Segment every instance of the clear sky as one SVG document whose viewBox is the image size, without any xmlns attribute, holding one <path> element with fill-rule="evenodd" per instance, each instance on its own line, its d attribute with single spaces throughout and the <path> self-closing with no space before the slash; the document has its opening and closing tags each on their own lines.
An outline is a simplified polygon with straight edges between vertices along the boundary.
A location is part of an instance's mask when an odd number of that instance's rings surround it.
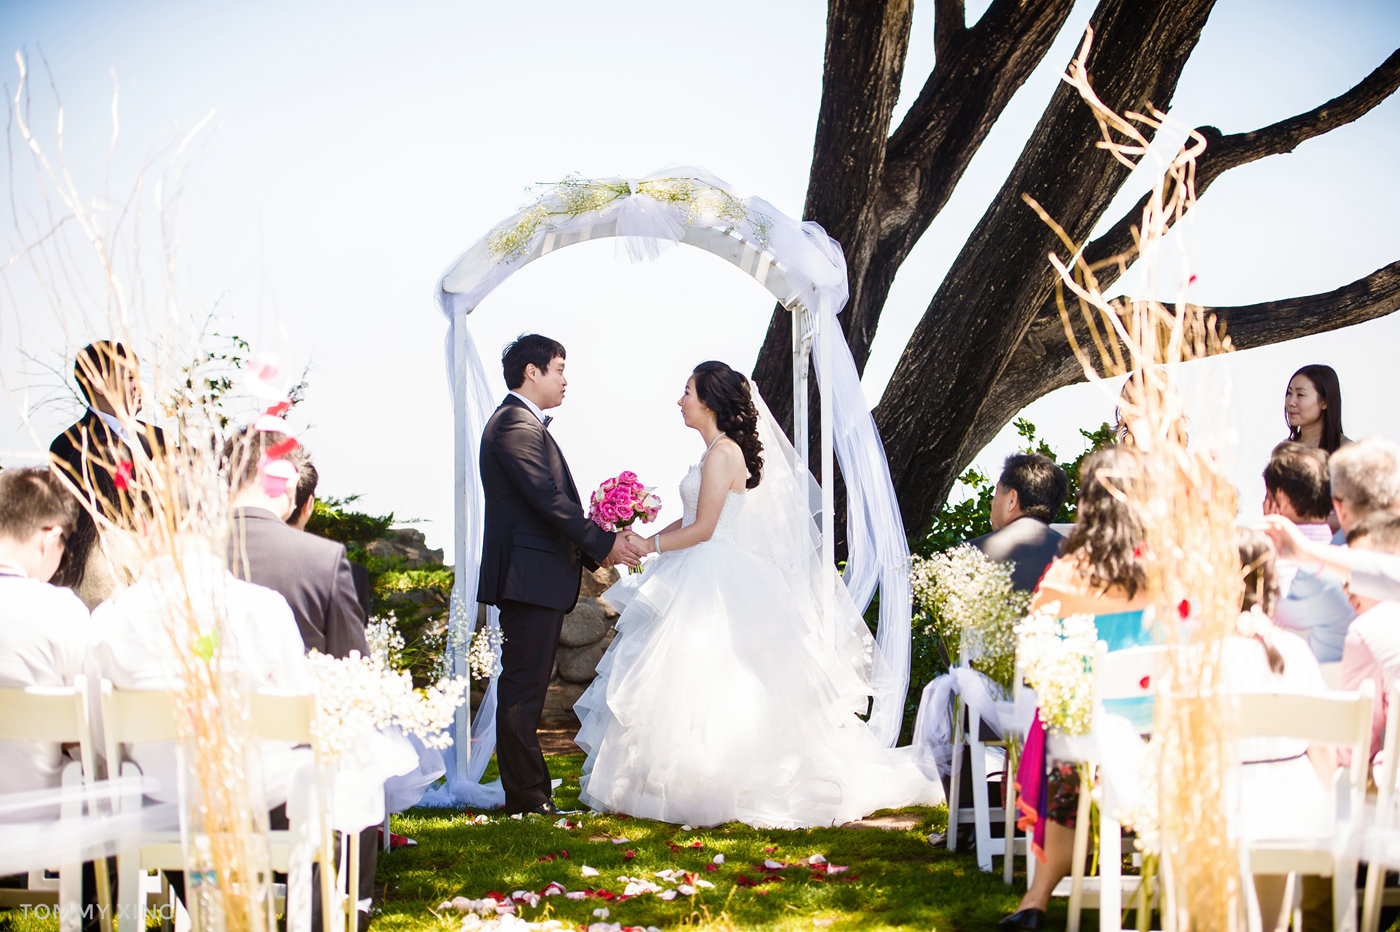
<svg viewBox="0 0 1400 932">
<path fill-rule="evenodd" d="M 215 313 L 219 332 L 239 334 L 297 371 L 309 363 L 310 389 L 298 416 L 329 495 L 362 494 L 363 508 L 421 520 L 433 546 L 452 547 L 452 415 L 441 350 L 445 324 L 433 301 L 436 280 L 454 257 L 527 200 L 527 186 L 564 177 L 642 174 L 666 165 L 699 165 L 794 216 L 801 213 L 819 96 L 826 9 L 818 0 L 717 2 L 301 3 L 245 3 L 6 2 L 0 8 L 0 48 L 26 51 L 35 80 L 25 107 L 41 141 L 56 152 L 54 85 L 64 105 L 63 147 L 74 183 L 92 203 L 122 205 L 145 163 L 152 166 L 138 195 L 146 288 L 129 275 L 138 348 L 169 337 L 159 263 L 156 188 L 179 205 L 173 272 L 179 320 Z M 486 300 L 468 322 L 488 363 L 520 331 L 545 331 L 569 347 L 569 397 L 553 427 L 584 490 L 629 467 L 673 503 L 680 474 L 702 449 L 673 406 L 691 366 L 708 357 L 751 368 L 773 305 L 764 290 L 715 258 L 678 248 L 651 264 L 628 264 L 607 242 L 575 246 L 526 267 Z M 1391 99 L 1358 122 L 1274 159 L 1236 170 L 1214 185 L 1181 235 L 1199 277 L 1196 295 L 1208 304 L 1242 303 L 1331 289 L 1400 257 L 1399 99 Z M 1172 113 L 1179 123 L 1243 131 L 1309 108 L 1349 88 L 1400 44 L 1400 6 L 1385 0 L 1221 0 L 1185 73 Z M 1330 362 L 1341 372 L 1348 434 L 1400 436 L 1391 371 L 1400 337 L 1400 317 L 1196 367 L 1194 424 L 1234 431 L 1244 514 L 1257 513 L 1262 457 L 1283 434 L 1282 393 L 1289 374 L 1303 362 Z M 0 464 L 32 460 L 77 409 L 48 403 L 75 348 L 112 332 L 99 289 L 66 293 L 57 312 L 26 258 L 0 272 L 0 368 L 15 405 L 0 405 Z M 1081 3 L 1061 39 L 988 139 L 954 198 L 896 279 L 863 384 L 875 402 L 930 295 L 1012 163 L 1074 48 L 1093 5 Z M 12 128 L 6 259 L 50 229 L 40 186 Z M 1073 388 L 1045 398 L 1026 412 L 1064 453 L 1077 448 L 1075 429 L 1105 420 L 1111 405 L 1093 388 Z M 907 105 L 932 64 L 930 3 L 918 3 L 903 103 Z M 88 280 L 93 260 L 74 251 L 70 265 L 39 267 L 51 279 Z M 110 160 L 112 72 L 120 87 L 120 132 Z M 1003 436 L 979 458 L 992 469 L 1013 443 Z M 212 119 L 177 159 L 175 145 L 212 112 Z M 12 98 L 18 74 L 12 62 L 3 71 Z M 32 438 L 15 406 L 29 411 Z"/>
</svg>

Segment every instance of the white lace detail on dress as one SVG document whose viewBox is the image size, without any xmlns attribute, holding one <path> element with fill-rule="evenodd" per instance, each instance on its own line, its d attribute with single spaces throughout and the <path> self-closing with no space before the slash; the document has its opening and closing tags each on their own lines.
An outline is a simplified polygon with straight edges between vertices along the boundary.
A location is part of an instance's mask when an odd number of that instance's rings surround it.
<svg viewBox="0 0 1400 932">
<path fill-rule="evenodd" d="M 698 500 L 701 486 L 702 462 L 692 466 L 680 483 L 679 491 L 683 507 L 682 526 L 688 526 L 696 521 L 698 510 Z M 734 536 L 734 529 L 744 503 L 744 493 L 736 490 L 728 490 L 726 501 L 712 536 L 732 540 Z"/>
</svg>

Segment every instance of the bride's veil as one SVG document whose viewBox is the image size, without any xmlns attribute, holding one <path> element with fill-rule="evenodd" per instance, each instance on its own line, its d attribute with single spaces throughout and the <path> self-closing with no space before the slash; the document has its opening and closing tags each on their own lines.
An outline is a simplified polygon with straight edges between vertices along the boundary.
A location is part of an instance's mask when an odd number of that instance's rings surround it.
<svg viewBox="0 0 1400 932">
<path fill-rule="evenodd" d="M 851 699 L 858 712 L 867 712 L 868 697 L 894 691 L 888 683 L 872 682 L 872 671 L 882 671 L 886 665 L 875 662 L 878 647 L 834 567 L 823 564 L 821 556 L 821 489 L 814 477 L 798 463 L 796 452 L 754 385 L 750 382 L 750 393 L 758 413 L 758 433 L 764 461 L 760 484 L 748 492 L 735 527 L 735 543 L 772 563 L 786 580 L 800 612 L 820 638 L 858 677 L 865 694 Z M 824 591 L 832 594 L 829 604 L 823 597 Z"/>
</svg>

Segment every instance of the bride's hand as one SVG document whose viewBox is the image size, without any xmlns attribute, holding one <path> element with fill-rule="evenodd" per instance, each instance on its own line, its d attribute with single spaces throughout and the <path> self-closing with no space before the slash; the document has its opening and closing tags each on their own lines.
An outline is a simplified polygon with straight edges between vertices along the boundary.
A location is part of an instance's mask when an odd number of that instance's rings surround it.
<svg viewBox="0 0 1400 932">
<path fill-rule="evenodd" d="M 652 544 L 648 539 L 630 531 L 625 532 L 628 543 L 637 551 L 639 555 L 649 554 L 655 551 Z"/>
</svg>

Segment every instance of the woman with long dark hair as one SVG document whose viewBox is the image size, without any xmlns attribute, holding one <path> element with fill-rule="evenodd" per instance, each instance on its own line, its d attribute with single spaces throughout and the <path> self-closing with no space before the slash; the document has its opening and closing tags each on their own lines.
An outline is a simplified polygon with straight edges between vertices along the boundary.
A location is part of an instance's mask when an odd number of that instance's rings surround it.
<svg viewBox="0 0 1400 932">
<path fill-rule="evenodd" d="M 857 714 L 869 707 L 872 638 L 832 567 L 821 565 L 819 535 L 804 502 L 810 502 L 810 476 L 795 466 L 795 454 L 742 375 L 721 362 L 704 362 L 691 373 L 679 403 L 685 425 L 700 434 L 706 452 L 680 483 L 684 516 L 640 544 L 657 555 L 641 576 L 627 575 L 603 596 L 620 610 L 616 636 L 598 666 L 598 677 L 574 706 L 582 724 L 576 742 L 587 752 L 580 799 L 590 807 L 670 822 L 709 825 L 735 820 L 757 826 L 789 828 L 841 824 L 880 808 L 941 801 L 941 787 L 919 773 L 909 752 L 883 748 Z"/>
<path fill-rule="evenodd" d="M 1302 367 L 1290 378 L 1285 395 L 1285 419 L 1289 430 L 1288 439 L 1325 450 L 1329 455 L 1349 441 L 1344 434 L 1342 425 L 1341 394 L 1338 376 L 1332 367 L 1321 364 L 1310 364 Z"/>
</svg>

